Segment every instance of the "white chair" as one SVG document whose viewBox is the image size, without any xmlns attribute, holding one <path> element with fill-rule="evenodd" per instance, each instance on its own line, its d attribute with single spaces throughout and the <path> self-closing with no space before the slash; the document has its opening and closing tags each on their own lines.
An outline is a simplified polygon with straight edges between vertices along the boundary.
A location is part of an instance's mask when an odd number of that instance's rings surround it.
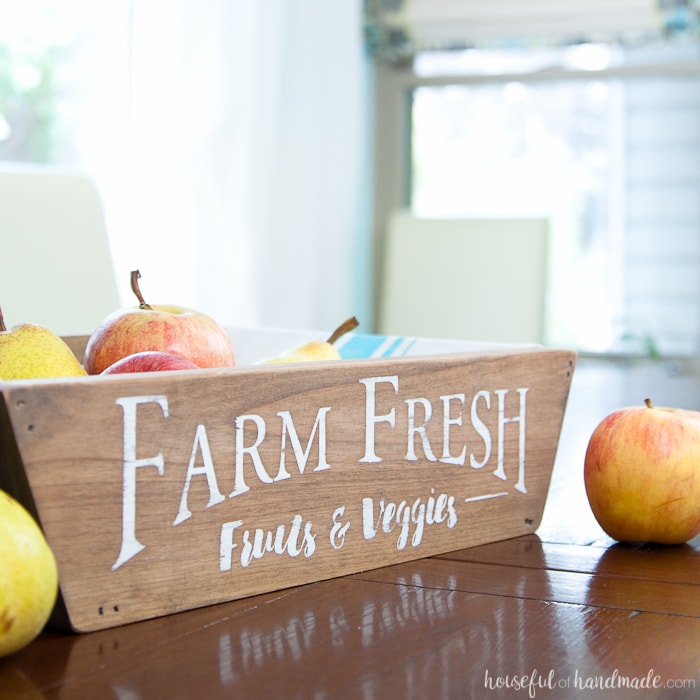
<svg viewBox="0 0 700 700">
<path fill-rule="evenodd" d="M 513 343 L 542 343 L 544 338 L 545 296 L 547 268 L 548 223 L 546 219 L 433 219 L 417 217 L 400 210 L 392 216 L 388 227 L 380 293 L 378 329 L 381 334 Z"/>
<path fill-rule="evenodd" d="M 93 182 L 83 175 L 46 168 L 11 166 L 3 163 L 0 167 L 0 303 L 7 327 L 24 323 L 42 325 L 61 335 L 88 335 L 105 316 L 120 305 L 119 297 L 101 200 Z"/>
</svg>

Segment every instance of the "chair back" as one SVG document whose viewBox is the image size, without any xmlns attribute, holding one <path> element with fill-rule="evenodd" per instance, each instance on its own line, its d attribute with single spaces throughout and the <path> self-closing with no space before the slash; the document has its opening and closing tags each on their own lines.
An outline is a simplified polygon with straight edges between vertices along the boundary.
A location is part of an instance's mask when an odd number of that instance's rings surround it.
<svg viewBox="0 0 700 700">
<path fill-rule="evenodd" d="M 547 269 L 548 223 L 547 219 L 433 219 L 417 217 L 400 210 L 392 216 L 388 229 L 381 282 L 378 330 L 383 334 L 515 343 L 542 343 L 544 339 L 545 297 Z"/>
<path fill-rule="evenodd" d="M 4 165 L 0 167 L 0 303 L 7 327 L 28 322 L 44 326 L 61 335 L 88 335 L 105 316 L 120 305 L 118 290 L 102 204 L 94 183 L 84 175 L 37 167 L 15 167 Z"/>
</svg>

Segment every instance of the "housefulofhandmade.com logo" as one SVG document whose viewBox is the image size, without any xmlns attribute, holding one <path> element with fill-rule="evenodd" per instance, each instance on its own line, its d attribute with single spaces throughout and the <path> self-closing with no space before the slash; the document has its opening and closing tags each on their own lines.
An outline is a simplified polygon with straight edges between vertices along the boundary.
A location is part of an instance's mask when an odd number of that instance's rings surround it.
<svg viewBox="0 0 700 700">
<path fill-rule="evenodd" d="M 559 690 L 606 690 L 633 689 L 642 690 L 663 688 L 684 689 L 693 689 L 697 686 L 695 679 L 664 679 L 651 668 L 645 676 L 626 676 L 616 669 L 608 675 L 586 675 L 576 670 L 570 675 L 560 676 L 553 670 L 544 672 L 534 669 L 530 674 L 514 675 L 494 675 L 487 669 L 484 675 L 484 688 L 488 690 L 507 689 L 526 693 L 529 698 L 536 698 L 538 693 Z"/>
</svg>

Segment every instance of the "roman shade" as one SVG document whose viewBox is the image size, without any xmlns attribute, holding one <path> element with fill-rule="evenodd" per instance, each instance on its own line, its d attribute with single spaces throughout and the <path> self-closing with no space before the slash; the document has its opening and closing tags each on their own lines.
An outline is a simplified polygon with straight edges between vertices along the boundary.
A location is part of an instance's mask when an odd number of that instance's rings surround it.
<svg viewBox="0 0 700 700">
<path fill-rule="evenodd" d="M 696 11 L 690 3 L 673 3 L 668 6 L 661 0 L 532 0 L 525 2 L 521 0 L 376 0 L 366 2 L 366 21 L 365 30 L 367 43 L 376 56 L 389 60 L 408 57 L 420 51 L 437 49 L 466 48 L 473 46 L 575 43 L 589 41 L 637 41 L 673 30 L 685 30 L 696 27 Z"/>
</svg>

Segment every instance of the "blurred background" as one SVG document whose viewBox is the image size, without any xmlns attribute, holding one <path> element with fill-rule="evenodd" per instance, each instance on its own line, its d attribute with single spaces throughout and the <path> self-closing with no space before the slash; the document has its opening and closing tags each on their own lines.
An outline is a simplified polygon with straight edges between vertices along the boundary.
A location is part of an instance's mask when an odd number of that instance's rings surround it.
<svg viewBox="0 0 700 700">
<path fill-rule="evenodd" d="M 594 354 L 686 359 L 700 356 L 700 99 L 699 10 L 694 0 L 364 0 L 22 0 L 0 0 L 0 171 L 79 174 L 94 182 L 104 214 L 110 262 L 120 304 L 132 304 L 128 272 L 140 268 L 144 293 L 150 301 L 196 306 L 228 326 L 330 329 L 355 314 L 366 332 L 552 344 Z M 4 264 L 23 275 L 22 295 L 48 295 L 29 253 L 19 253 Z M 20 236 L 40 250 L 42 231 L 26 231 L 0 217 L 2 250 L 11 250 Z M 65 252 L 85 270 L 97 264 L 90 247 L 65 244 Z M 0 301 L 10 322 L 33 321 L 11 317 L 7 289 Z M 51 289 L 50 304 L 61 305 L 60 290 Z"/>
</svg>

